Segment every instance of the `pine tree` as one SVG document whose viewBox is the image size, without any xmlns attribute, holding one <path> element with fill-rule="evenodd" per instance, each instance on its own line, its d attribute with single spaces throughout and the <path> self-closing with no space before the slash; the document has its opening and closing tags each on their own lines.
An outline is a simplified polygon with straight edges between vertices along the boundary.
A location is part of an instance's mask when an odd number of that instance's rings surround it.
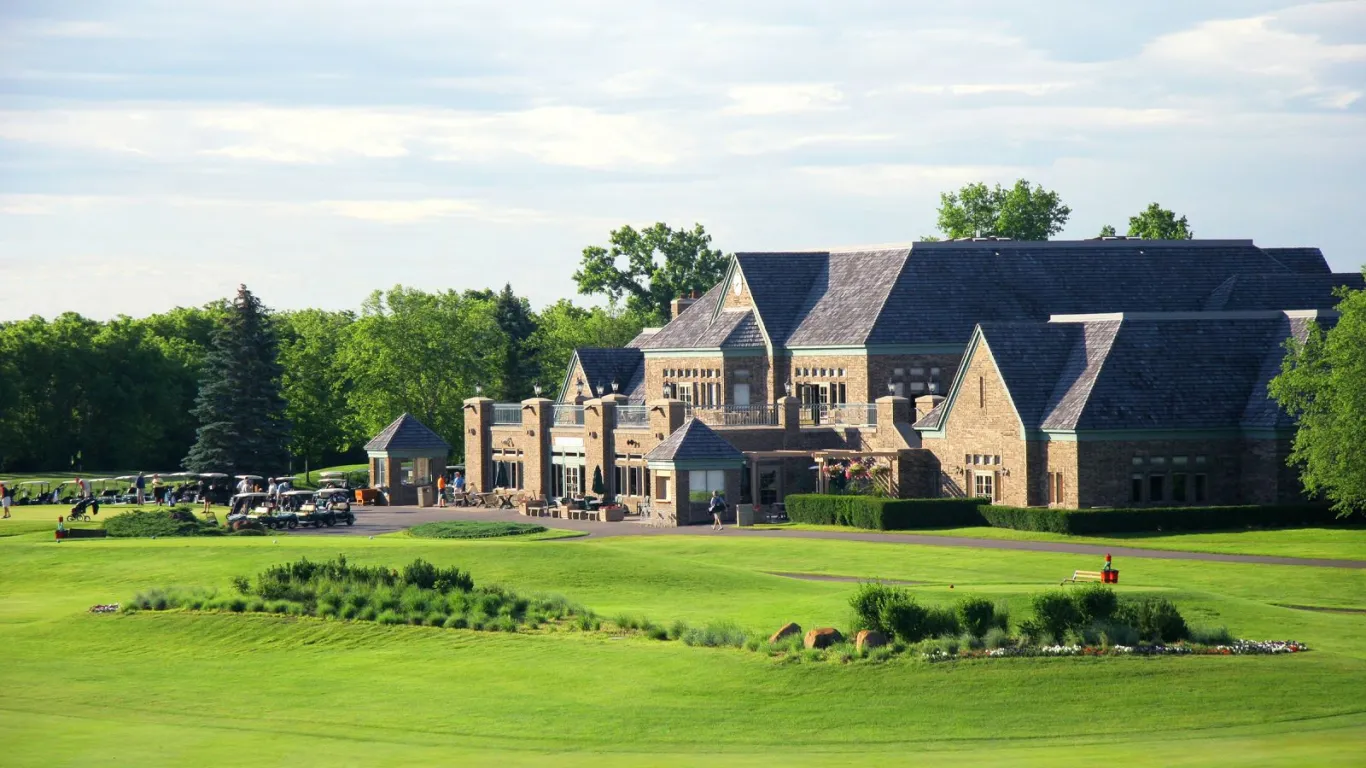
<svg viewBox="0 0 1366 768">
<path fill-rule="evenodd" d="M 280 473 L 288 461 L 289 425 L 284 415 L 285 402 L 280 393 L 282 369 L 277 360 L 278 342 L 267 310 L 243 284 L 229 311 L 215 330 L 211 346 L 206 355 L 196 406 L 192 412 L 199 424 L 196 441 L 183 463 L 191 471 L 236 474 L 252 471 L 263 474 Z"/>
<path fill-rule="evenodd" d="M 518 402 L 531 396 L 532 388 L 528 378 L 535 365 L 528 341 L 536 329 L 536 323 L 527 299 L 515 296 L 509 282 L 495 299 L 495 314 L 497 323 L 505 335 L 502 369 L 501 396 L 504 401 Z"/>
</svg>

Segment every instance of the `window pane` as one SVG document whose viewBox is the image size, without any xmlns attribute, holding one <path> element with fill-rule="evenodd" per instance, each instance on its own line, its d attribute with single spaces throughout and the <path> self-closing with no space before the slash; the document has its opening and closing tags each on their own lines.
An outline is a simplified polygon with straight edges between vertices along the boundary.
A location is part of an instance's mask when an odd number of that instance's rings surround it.
<svg viewBox="0 0 1366 768">
<path fill-rule="evenodd" d="M 1202 474 L 1198 474 L 1194 476 L 1194 501 L 1198 503 L 1206 501 L 1206 475 Z"/>
<path fill-rule="evenodd" d="M 1187 475 L 1183 473 L 1174 473 L 1172 476 L 1172 500 L 1178 502 L 1185 502 L 1187 499 Z"/>
<path fill-rule="evenodd" d="M 1149 478 L 1149 501 L 1163 501 L 1165 498 L 1165 475 L 1151 475 Z"/>
<path fill-rule="evenodd" d="M 1141 475 L 1132 475 L 1131 482 L 1131 502 L 1141 502 L 1143 499 L 1143 479 Z"/>
</svg>

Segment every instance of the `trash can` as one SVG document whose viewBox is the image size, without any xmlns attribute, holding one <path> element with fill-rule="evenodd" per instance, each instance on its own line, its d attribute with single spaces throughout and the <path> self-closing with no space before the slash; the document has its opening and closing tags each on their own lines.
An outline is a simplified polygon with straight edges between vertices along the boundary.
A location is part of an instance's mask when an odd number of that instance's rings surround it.
<svg viewBox="0 0 1366 768">
<path fill-rule="evenodd" d="M 736 506 L 737 520 L 737 527 L 749 527 L 755 525 L 755 509 L 753 504 L 741 504 Z"/>
<path fill-rule="evenodd" d="M 430 507 L 434 506 L 434 489 L 430 486 L 419 486 L 417 489 L 417 506 L 421 508 Z"/>
</svg>

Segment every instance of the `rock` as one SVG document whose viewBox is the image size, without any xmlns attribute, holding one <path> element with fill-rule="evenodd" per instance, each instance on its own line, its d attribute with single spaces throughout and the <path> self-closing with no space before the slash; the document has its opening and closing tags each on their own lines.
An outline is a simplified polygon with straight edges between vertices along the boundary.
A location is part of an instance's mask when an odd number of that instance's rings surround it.
<svg viewBox="0 0 1366 768">
<path fill-rule="evenodd" d="M 887 639 L 884 634 L 876 630 L 861 630 L 856 635 L 856 651 L 863 652 L 870 649 L 887 645 Z"/>
<path fill-rule="evenodd" d="M 817 628 L 810 631 L 805 635 L 804 644 L 806 648 L 825 648 L 839 643 L 844 640 L 843 636 L 837 629 L 827 627 L 825 628 Z"/>
<path fill-rule="evenodd" d="M 793 623 L 788 623 L 782 627 L 769 638 L 769 644 L 775 644 L 787 637 L 794 635 L 799 635 L 803 632 L 799 624 Z"/>
</svg>

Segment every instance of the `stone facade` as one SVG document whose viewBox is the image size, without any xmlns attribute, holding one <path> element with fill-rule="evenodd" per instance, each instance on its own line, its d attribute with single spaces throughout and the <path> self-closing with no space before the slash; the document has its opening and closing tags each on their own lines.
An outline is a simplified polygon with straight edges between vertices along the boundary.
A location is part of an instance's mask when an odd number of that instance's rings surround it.
<svg viewBox="0 0 1366 768">
<path fill-rule="evenodd" d="M 1038 444 L 1030 444 L 1024 439 L 1022 425 L 987 347 L 983 344 L 977 347 L 968 361 L 962 389 L 943 423 L 943 437 L 923 436 L 923 447 L 935 455 L 950 488 L 969 496 L 989 495 L 996 503 L 1015 506 L 1029 506 L 1037 497 L 1031 491 L 1029 458 L 1031 450 L 1039 450 Z"/>
</svg>

